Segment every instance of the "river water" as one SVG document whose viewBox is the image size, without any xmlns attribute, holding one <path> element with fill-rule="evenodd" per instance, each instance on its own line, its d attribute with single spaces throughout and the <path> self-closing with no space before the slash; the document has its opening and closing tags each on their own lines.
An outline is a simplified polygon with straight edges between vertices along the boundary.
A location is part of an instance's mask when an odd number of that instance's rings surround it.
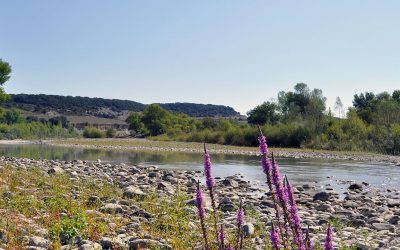
<svg viewBox="0 0 400 250">
<path fill-rule="evenodd" d="M 293 184 L 298 185 L 309 184 L 330 187 L 337 191 L 344 191 L 350 182 L 366 182 L 375 187 L 386 189 L 391 188 L 400 189 L 400 168 L 390 164 L 371 162 L 348 161 L 338 160 L 312 159 L 277 158 L 282 174 L 286 174 Z M 95 161 L 99 159 L 103 162 L 151 165 L 156 165 L 163 169 L 186 170 L 203 170 L 202 162 L 203 158 L 202 154 L 177 152 L 161 152 L 135 151 L 111 149 L 91 149 L 76 147 L 70 147 L 56 146 L 41 144 L 0 144 L 0 155 L 12 157 L 18 157 L 38 159 L 49 159 L 69 161 L 76 159 L 90 161 Z M 223 177 L 238 174 L 242 175 L 244 179 L 263 186 L 265 182 L 265 177 L 260 166 L 260 160 L 258 156 L 235 155 L 212 155 L 213 169 L 213 175 Z"/>
</svg>

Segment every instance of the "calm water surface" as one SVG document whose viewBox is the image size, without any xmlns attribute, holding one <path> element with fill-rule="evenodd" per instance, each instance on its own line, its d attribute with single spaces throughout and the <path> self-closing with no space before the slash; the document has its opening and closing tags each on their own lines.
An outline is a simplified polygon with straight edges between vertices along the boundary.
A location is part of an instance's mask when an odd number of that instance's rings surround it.
<svg viewBox="0 0 400 250">
<path fill-rule="evenodd" d="M 349 185 L 340 184 L 338 180 L 345 181 L 353 181 L 360 182 L 365 181 L 376 187 L 389 188 L 394 187 L 400 189 L 400 168 L 389 164 L 366 162 L 334 160 L 308 159 L 278 158 L 282 174 L 286 174 L 293 184 L 313 184 L 317 183 L 322 186 L 329 185 L 338 191 L 343 190 Z M 110 149 L 90 149 L 34 144 L 0 144 L 0 155 L 15 157 L 23 157 L 37 159 L 49 159 L 70 161 L 76 159 L 91 161 L 100 159 L 104 162 L 117 163 L 144 164 L 156 165 L 164 169 L 193 170 L 203 170 L 202 162 L 203 158 L 202 154 L 175 152 L 149 152 L 133 151 Z M 213 167 L 213 171 L 215 176 L 223 177 L 236 174 L 240 174 L 247 180 L 264 185 L 265 179 L 260 166 L 259 158 L 255 156 L 231 155 L 212 155 Z"/>
</svg>

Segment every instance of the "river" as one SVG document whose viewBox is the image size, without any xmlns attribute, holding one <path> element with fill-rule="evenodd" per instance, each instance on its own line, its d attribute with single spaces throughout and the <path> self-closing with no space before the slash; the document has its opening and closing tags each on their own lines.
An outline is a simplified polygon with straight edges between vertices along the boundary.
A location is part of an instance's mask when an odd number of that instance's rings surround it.
<svg viewBox="0 0 400 250">
<path fill-rule="evenodd" d="M 400 189 L 400 167 L 385 163 L 318 159 L 309 159 L 277 158 L 281 173 L 287 175 L 293 184 L 297 185 L 310 184 L 334 188 L 335 191 L 344 192 L 350 182 L 366 182 L 375 187 L 386 189 L 395 188 Z M 22 158 L 45 159 L 61 160 L 68 161 L 76 159 L 90 161 L 95 161 L 99 159 L 103 162 L 151 165 L 156 165 L 163 169 L 184 170 L 202 170 L 203 166 L 202 164 L 203 156 L 196 153 L 135 151 L 111 149 L 90 149 L 78 147 L 71 147 L 57 146 L 42 144 L 0 144 L 0 155 Z M 244 179 L 263 186 L 266 180 L 260 166 L 259 157 L 255 156 L 237 155 L 221 155 L 212 155 L 213 167 L 213 172 L 216 177 L 223 177 L 236 174 L 242 175 Z"/>
</svg>

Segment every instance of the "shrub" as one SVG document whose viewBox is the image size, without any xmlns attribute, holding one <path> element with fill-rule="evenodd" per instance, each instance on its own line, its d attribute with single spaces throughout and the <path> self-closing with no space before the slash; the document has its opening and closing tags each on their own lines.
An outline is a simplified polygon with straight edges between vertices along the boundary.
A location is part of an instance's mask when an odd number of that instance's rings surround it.
<svg viewBox="0 0 400 250">
<path fill-rule="evenodd" d="M 110 128 L 106 130 L 106 134 L 107 138 L 111 138 L 115 137 L 116 133 L 116 130 L 114 128 Z"/>
<path fill-rule="evenodd" d="M 86 127 L 83 133 L 83 136 L 86 138 L 104 138 L 105 136 L 105 132 L 97 128 L 93 127 Z"/>
</svg>

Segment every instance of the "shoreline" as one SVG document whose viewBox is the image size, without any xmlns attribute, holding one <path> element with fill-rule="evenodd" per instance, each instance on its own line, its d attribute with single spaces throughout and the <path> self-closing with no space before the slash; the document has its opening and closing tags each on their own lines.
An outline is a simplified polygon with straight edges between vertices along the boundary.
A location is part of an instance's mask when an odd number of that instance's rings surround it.
<svg viewBox="0 0 400 250">
<path fill-rule="evenodd" d="M 56 146 L 77 147 L 83 148 L 102 149 L 130 150 L 137 151 L 151 151 L 155 152 L 159 151 L 168 152 L 202 153 L 203 153 L 203 143 L 181 142 L 151 141 L 144 139 L 66 139 L 62 141 L 55 140 L 32 141 L 33 145 L 37 143 Z M 400 156 L 376 154 L 374 153 L 354 152 L 342 151 L 331 151 L 290 148 L 275 148 L 271 147 L 270 150 L 273 151 L 276 156 L 280 157 L 302 159 L 328 159 L 374 162 L 379 162 L 392 164 L 400 167 Z M 258 147 L 247 147 L 231 146 L 215 144 L 207 144 L 209 151 L 214 154 L 249 155 L 259 156 Z"/>
</svg>

